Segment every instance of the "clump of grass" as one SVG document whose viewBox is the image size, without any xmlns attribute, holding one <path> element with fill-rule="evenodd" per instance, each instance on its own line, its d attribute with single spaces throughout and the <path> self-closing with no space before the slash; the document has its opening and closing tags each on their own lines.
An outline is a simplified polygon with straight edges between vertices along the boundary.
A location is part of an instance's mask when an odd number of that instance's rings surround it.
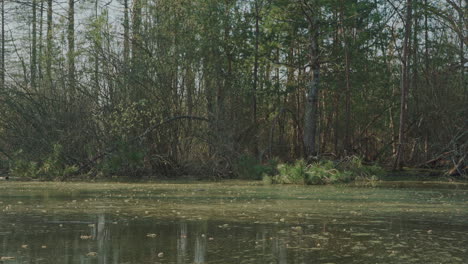
<svg viewBox="0 0 468 264">
<path fill-rule="evenodd" d="M 299 160 L 292 164 L 279 164 L 277 167 L 277 174 L 272 176 L 264 174 L 263 178 L 263 182 L 267 184 L 296 184 L 315 185 L 341 183 L 350 182 L 354 180 L 376 180 L 385 172 L 381 167 L 374 165 L 364 165 L 361 159 L 357 157 L 351 157 L 337 162 L 335 162 L 328 160 L 316 162 L 308 165 L 304 160 Z"/>
</svg>

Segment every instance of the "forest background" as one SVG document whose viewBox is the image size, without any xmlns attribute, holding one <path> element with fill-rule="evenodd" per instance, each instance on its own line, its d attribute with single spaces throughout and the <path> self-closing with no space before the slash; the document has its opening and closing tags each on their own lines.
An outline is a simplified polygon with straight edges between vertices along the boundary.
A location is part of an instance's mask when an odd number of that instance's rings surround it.
<svg viewBox="0 0 468 264">
<path fill-rule="evenodd" d="M 124 175 L 133 177 L 154 176 L 245 177 L 245 168 L 276 162 L 322 159 L 338 160 L 352 156 L 359 157 L 365 163 L 379 163 L 389 168 L 446 166 L 453 173 L 463 174 L 468 162 L 468 94 L 466 77 L 467 25 L 467 0 L 124 0 L 6 0 L 1 2 L 0 97 L 0 152 L 1 168 L 26 177 L 66 178 L 84 174 L 102 177 Z"/>
</svg>

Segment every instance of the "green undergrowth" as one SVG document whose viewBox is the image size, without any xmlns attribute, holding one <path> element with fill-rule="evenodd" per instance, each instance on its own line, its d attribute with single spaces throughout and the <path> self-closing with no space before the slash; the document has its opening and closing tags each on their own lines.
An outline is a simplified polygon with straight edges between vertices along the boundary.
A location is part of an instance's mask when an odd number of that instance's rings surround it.
<svg viewBox="0 0 468 264">
<path fill-rule="evenodd" d="M 276 173 L 276 169 L 278 165 L 278 161 L 275 159 L 270 160 L 265 164 L 260 163 L 257 159 L 253 157 L 248 155 L 244 155 L 239 158 L 233 165 L 233 171 L 236 177 L 241 179 L 256 180 L 261 180 L 264 175 L 273 175 Z"/>
<path fill-rule="evenodd" d="M 341 183 L 345 183 L 359 180 L 370 181 L 376 181 L 385 174 L 384 169 L 376 165 L 365 165 L 359 157 L 349 157 L 339 161 L 329 161 L 331 160 L 318 161 L 308 165 L 304 160 L 299 160 L 292 164 L 279 164 L 277 165 L 275 174 L 263 174 L 263 182 L 267 184 L 293 184 L 316 185 Z"/>
<path fill-rule="evenodd" d="M 78 171 L 78 166 L 73 166 L 67 165 L 63 159 L 62 151 L 63 147 L 59 144 L 54 144 L 51 152 L 49 155 L 45 156 L 43 160 L 35 161 L 30 161 L 26 159 L 21 158 L 22 151 L 20 151 L 15 155 L 16 159 L 12 163 L 10 169 L 10 173 L 12 176 L 21 178 L 26 180 L 29 179 L 38 179 L 47 180 L 60 179 L 64 179 Z"/>
</svg>

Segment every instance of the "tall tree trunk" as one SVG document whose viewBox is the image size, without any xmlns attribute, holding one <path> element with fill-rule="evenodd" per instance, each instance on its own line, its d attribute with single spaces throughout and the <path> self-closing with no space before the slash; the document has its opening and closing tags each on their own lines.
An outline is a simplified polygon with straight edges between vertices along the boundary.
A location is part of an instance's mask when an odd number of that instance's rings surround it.
<svg viewBox="0 0 468 264">
<path fill-rule="evenodd" d="M 94 93 L 95 99 L 97 104 L 99 104 L 100 89 L 99 74 L 99 52 L 101 48 L 102 44 L 96 40 L 94 42 Z M 98 17 L 99 1 L 95 0 L 95 13 L 94 15 L 97 22 Z"/>
<path fill-rule="evenodd" d="M 36 79 L 37 59 L 37 0 L 33 0 L 32 3 L 32 40 L 31 63 L 30 68 L 31 66 L 30 72 L 31 70 L 31 86 L 35 91 L 36 87 Z"/>
<path fill-rule="evenodd" d="M 344 149 L 346 153 L 346 155 L 350 155 L 351 151 L 351 98 L 351 94 L 350 71 L 350 57 L 348 44 L 346 40 L 345 41 L 345 70 L 346 88 L 345 111 L 345 136 Z"/>
<path fill-rule="evenodd" d="M 46 62 L 46 73 L 47 81 L 50 86 L 51 91 L 53 89 L 52 72 L 53 40 L 53 5 L 52 0 L 47 0 L 48 7 L 47 8 L 47 37 L 46 43 L 47 47 Z"/>
<path fill-rule="evenodd" d="M 142 63 L 141 58 L 141 36 L 142 12 L 142 0 L 133 0 L 132 19 L 132 28 L 131 51 L 132 56 L 131 61 L 131 70 L 130 74 L 131 78 L 131 83 L 136 81 L 140 82 L 141 64 Z M 129 91 L 131 100 L 137 100 L 141 95 L 140 90 L 137 85 L 135 86 Z"/>
<path fill-rule="evenodd" d="M 108 98 L 111 103 L 114 103 L 116 99 L 115 82 L 114 78 L 110 77 L 114 74 L 112 67 L 112 63 L 111 63 L 107 60 L 103 59 L 105 60 L 101 60 L 102 66 L 102 71 L 106 72 L 107 80 L 107 89 L 109 94 Z M 104 41 L 100 44 L 102 45 L 106 44 L 105 47 L 107 54 L 111 54 L 112 52 L 111 38 L 106 38 L 106 41 Z M 107 12 L 106 15 L 106 32 L 110 32 L 111 31 L 109 19 L 109 12 Z M 126 80 L 126 75 L 125 78 Z"/>
<path fill-rule="evenodd" d="M 4 90 L 5 86 L 5 70 L 6 72 L 5 65 L 5 11 L 4 2 L 6 2 L 2 0 L 1 3 L 1 22 L 2 26 L 1 31 L 1 52 L 0 57 L 1 55 L 0 76 L 0 89 Z"/>
<path fill-rule="evenodd" d="M 260 4 L 258 0 L 255 0 L 255 30 L 254 59 L 253 87 L 252 96 L 252 118 L 254 130 L 253 128 L 253 134 L 255 138 L 253 143 L 254 145 L 254 153 L 257 157 L 258 153 L 258 149 L 257 130 L 257 93 L 258 79 L 259 57 L 259 38 L 260 30 L 259 26 L 260 14 Z"/>
<path fill-rule="evenodd" d="M 42 85 L 42 81 L 43 77 L 42 69 L 43 45 L 43 16 L 44 0 L 40 0 L 40 4 L 39 24 L 39 40 L 38 59 L 38 66 L 37 64 L 38 70 L 38 77 L 40 81 L 40 85 Z"/>
<path fill-rule="evenodd" d="M 459 79 L 460 85 L 459 83 L 460 87 L 464 89 L 464 101 L 466 102 L 468 99 L 468 85 L 465 85 L 465 44 L 464 40 L 462 35 L 462 37 L 460 37 L 460 68 L 460 81 Z M 467 29 L 468 25 L 466 23 L 464 26 L 466 13 L 462 12 L 459 12 L 459 20 L 460 28 L 465 29 Z M 463 5 L 463 0 L 459 0 L 460 11 L 461 10 L 467 10 L 467 1 L 465 0 L 465 8 Z M 468 115 L 468 107 L 466 111 Z M 467 116 L 466 113 L 465 116 Z"/>
<path fill-rule="evenodd" d="M 342 9 L 341 14 L 342 34 L 344 47 L 345 71 L 345 132 L 344 147 L 344 151 L 345 155 L 349 155 L 351 151 L 351 93 L 350 70 L 350 59 L 349 40 L 347 27 L 345 24 L 347 19 L 344 8 L 346 8 L 343 0 L 341 4 Z"/>
<path fill-rule="evenodd" d="M 75 79 L 75 35 L 74 25 L 75 27 L 74 18 L 75 13 L 74 10 L 75 0 L 69 0 L 68 21 L 68 28 L 67 35 L 68 43 L 68 55 L 67 53 L 68 61 L 68 81 L 70 96 L 69 98 L 71 103 L 74 99 L 76 86 Z"/>
<path fill-rule="evenodd" d="M 195 74 L 193 68 L 189 65 L 186 70 L 186 86 L 187 96 L 186 100 L 187 108 L 187 115 L 192 116 L 194 111 L 193 110 L 193 98 L 196 84 L 195 86 L 196 79 Z M 190 136 L 192 132 L 192 124 L 191 120 L 188 120 L 188 132 Z"/>
<path fill-rule="evenodd" d="M 124 0 L 124 20 L 123 24 L 124 28 L 124 63 L 128 63 L 129 56 L 130 50 L 130 42 L 129 29 L 130 25 L 129 20 L 129 7 L 128 0 Z"/>
<path fill-rule="evenodd" d="M 413 19 L 414 23 L 413 27 L 412 54 L 412 58 L 411 71 L 412 75 L 411 88 L 413 90 L 412 94 L 416 94 L 419 88 L 419 73 L 418 69 L 419 63 L 419 41 L 418 37 L 419 31 L 419 20 L 420 14 L 419 9 L 418 0 L 413 0 L 413 14 L 414 12 Z M 419 101 L 415 99 L 415 106 L 416 110 L 419 110 Z"/>
<path fill-rule="evenodd" d="M 318 100 L 320 84 L 320 73 L 319 50 L 319 33 L 318 14 L 312 14 L 309 19 L 309 58 L 311 68 L 310 72 L 312 76 L 307 85 L 307 94 L 305 104 L 305 113 L 304 136 L 305 156 L 308 158 L 316 154 L 316 137 L 318 122 Z"/>
<path fill-rule="evenodd" d="M 130 33 L 129 12 L 129 0 L 124 0 L 124 19 L 123 23 L 124 31 L 123 55 L 124 61 L 123 72 L 124 70 L 123 85 L 123 90 L 121 95 L 120 96 L 126 97 L 128 92 L 127 90 L 129 74 L 129 68 L 130 46 Z"/>
<path fill-rule="evenodd" d="M 138 60 L 140 55 L 140 47 L 141 35 L 142 13 L 142 0 L 135 0 L 133 1 L 132 20 L 132 55 L 133 63 L 137 63 Z"/>
<path fill-rule="evenodd" d="M 407 0 L 406 5 L 405 34 L 403 44 L 402 71 L 401 89 L 400 112 L 399 137 L 394 169 L 401 169 L 403 165 L 404 161 L 405 147 L 406 142 L 405 137 L 406 128 L 407 110 L 407 99 L 409 87 L 409 67 L 410 49 L 409 44 L 411 36 L 412 22 L 412 0 Z"/>
</svg>

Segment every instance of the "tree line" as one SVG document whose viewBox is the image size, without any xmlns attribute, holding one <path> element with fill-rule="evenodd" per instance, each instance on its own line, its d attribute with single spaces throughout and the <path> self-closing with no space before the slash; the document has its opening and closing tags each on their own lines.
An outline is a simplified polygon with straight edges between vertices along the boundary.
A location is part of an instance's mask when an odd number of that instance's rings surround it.
<svg viewBox="0 0 468 264">
<path fill-rule="evenodd" d="M 273 159 L 284 161 L 320 158 L 336 159 L 355 155 L 369 162 L 379 162 L 400 170 L 404 166 L 448 166 L 461 175 L 466 168 L 468 148 L 468 96 L 466 78 L 467 24 L 467 0 L 461 0 L 188 0 L 123 0 L 115 1 L 93 0 L 12 0 L 1 2 L 0 101 L 0 158 L 4 167 L 38 168 L 44 172 L 53 168 L 97 175 L 169 175 L 192 174 L 225 176 L 234 174 L 239 160 L 250 159 L 260 163 Z"/>
</svg>

